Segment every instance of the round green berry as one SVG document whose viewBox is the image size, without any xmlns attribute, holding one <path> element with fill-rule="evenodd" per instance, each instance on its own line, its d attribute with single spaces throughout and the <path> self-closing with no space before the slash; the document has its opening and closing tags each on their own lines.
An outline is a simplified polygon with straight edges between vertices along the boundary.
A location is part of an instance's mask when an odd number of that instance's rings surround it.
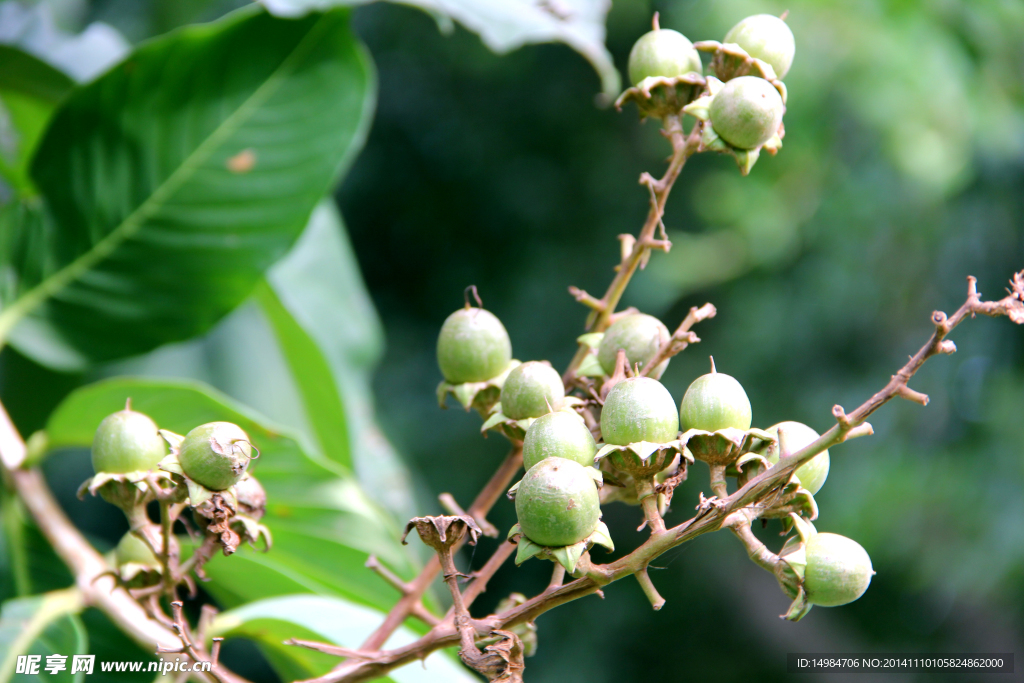
<svg viewBox="0 0 1024 683">
<path fill-rule="evenodd" d="M 621 381 L 608 392 L 601 414 L 601 431 L 604 443 L 622 445 L 643 441 L 662 444 L 678 437 L 679 421 L 675 403 L 667 389 L 659 381 L 646 377 L 633 377 Z"/>
<path fill-rule="evenodd" d="M 128 532 L 121 539 L 115 549 L 115 557 L 118 568 L 129 563 L 134 563 L 157 569 L 161 563 L 147 544 L 133 533 Z"/>
<path fill-rule="evenodd" d="M 485 381 L 500 375 L 507 367 L 511 359 L 511 344 L 507 331 L 498 318 L 488 311 L 480 308 L 466 307 L 451 314 L 442 326 L 437 345 L 437 356 L 439 367 L 446 381 L 452 384 Z"/>
<path fill-rule="evenodd" d="M 528 470 L 544 459 L 554 457 L 571 460 L 585 466 L 593 466 L 597 448 L 594 438 L 581 417 L 575 413 L 556 411 L 540 417 L 527 429 L 522 450 L 523 454 L 524 468 Z"/>
<path fill-rule="evenodd" d="M 771 65 L 778 79 L 784 78 L 791 66 L 795 52 L 795 42 L 793 34 L 787 23 L 781 18 L 766 14 L 760 14 L 747 17 L 734 26 L 726 35 L 723 42 L 737 44 L 752 57 L 759 59 Z"/>
<path fill-rule="evenodd" d="M 779 431 L 781 427 L 785 435 L 786 447 L 791 452 L 796 452 L 818 439 L 820 435 L 812 428 L 799 422 L 787 421 L 772 426 L 766 430 L 776 438 L 776 442 L 770 444 L 764 452 L 765 457 L 773 464 L 777 463 L 779 459 L 779 448 L 778 443 Z M 821 489 L 827 478 L 830 466 L 830 457 L 827 449 L 797 469 L 795 473 L 804 488 L 814 495 Z"/>
<path fill-rule="evenodd" d="M 179 463 L 187 476 L 208 489 L 216 491 L 226 490 L 239 481 L 245 473 L 251 459 L 252 449 L 248 435 L 236 424 L 225 422 L 212 422 L 197 427 L 188 433 L 181 444 L 178 455 Z"/>
<path fill-rule="evenodd" d="M 619 318 L 607 329 L 598 348 L 597 358 L 603 370 L 609 375 L 614 372 L 618 351 L 624 349 L 629 369 L 637 365 L 642 369 L 655 357 L 663 344 L 668 341 L 670 334 L 665 325 L 655 317 L 644 314 L 634 314 Z M 658 380 L 669 363 L 667 359 L 647 375 Z"/>
<path fill-rule="evenodd" d="M 680 424 L 683 431 L 695 429 L 711 432 L 727 428 L 746 430 L 750 428 L 752 416 L 750 403 L 742 386 L 736 379 L 726 374 L 717 372 L 712 364 L 712 372 L 695 379 L 688 388 L 680 404 Z"/>
<path fill-rule="evenodd" d="M 107 416 L 100 424 L 95 433 L 92 448 L 92 462 L 95 473 L 123 473 L 154 469 L 166 453 L 166 443 L 159 433 L 156 423 L 145 414 L 127 408 Z"/>
<path fill-rule="evenodd" d="M 502 413 L 508 417 L 517 420 L 538 417 L 561 408 L 564 398 L 564 387 L 560 375 L 547 363 L 536 361 L 529 361 L 518 366 L 509 373 L 504 382 L 500 398 Z"/>
<path fill-rule="evenodd" d="M 778 132 L 785 109 L 781 96 L 774 86 L 762 78 L 751 76 L 742 76 L 728 81 L 711 100 L 710 118 L 713 129 L 723 139 L 738 149 L 755 149 L 767 142 Z"/>
<path fill-rule="evenodd" d="M 536 464 L 526 472 L 515 494 L 515 507 L 521 530 L 528 539 L 540 545 L 554 547 L 570 545 L 582 541 L 593 533 L 601 516 L 597 483 L 585 467 L 574 461 L 561 458 L 548 458 Z"/>
<path fill-rule="evenodd" d="M 863 547 L 851 539 L 833 533 L 817 533 L 806 542 L 806 568 L 804 580 L 804 587 L 810 603 L 826 607 L 843 605 L 858 599 L 867 589 L 874 573 L 870 558 Z"/>
<path fill-rule="evenodd" d="M 656 29 L 647 33 L 637 40 L 630 53 L 628 61 L 628 74 L 633 85 L 637 85 L 647 77 L 677 77 L 690 72 L 703 73 L 700 57 L 688 38 L 676 31 L 668 29 Z"/>
</svg>

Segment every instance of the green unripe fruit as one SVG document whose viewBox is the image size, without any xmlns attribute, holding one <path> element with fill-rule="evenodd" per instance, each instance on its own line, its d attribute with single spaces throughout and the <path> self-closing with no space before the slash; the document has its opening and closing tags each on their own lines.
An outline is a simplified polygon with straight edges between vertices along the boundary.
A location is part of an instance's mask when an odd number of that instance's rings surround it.
<svg viewBox="0 0 1024 683">
<path fill-rule="evenodd" d="M 710 109 L 710 120 L 715 132 L 728 143 L 740 149 L 754 149 L 764 144 L 776 134 L 782 121 L 785 108 L 779 91 L 764 79 L 752 76 L 742 76 L 728 81 L 712 99 Z"/>
<path fill-rule="evenodd" d="M 736 379 L 726 374 L 717 372 L 712 362 L 712 372 L 695 379 L 688 388 L 680 404 L 680 422 L 682 430 L 696 429 L 712 432 L 727 428 L 746 430 L 750 428 L 752 417 L 751 407 L 744 389 Z"/>
<path fill-rule="evenodd" d="M 545 458 L 556 457 L 574 461 L 585 466 L 593 466 L 597 448 L 595 440 L 583 420 L 575 413 L 559 411 L 540 416 L 526 431 L 522 449 L 524 467 L 527 471 Z"/>
<path fill-rule="evenodd" d="M 833 533 L 817 533 L 806 542 L 806 569 L 804 581 L 809 603 L 826 607 L 843 605 L 858 599 L 867 589 L 874 573 L 869 556 L 863 547 L 851 539 Z"/>
<path fill-rule="evenodd" d="M 92 448 L 92 462 L 95 473 L 123 473 L 154 469 L 162 458 L 166 455 L 166 443 L 160 435 L 156 423 L 145 414 L 133 411 L 127 408 L 107 416 L 100 424 L 95 433 Z"/>
<path fill-rule="evenodd" d="M 699 55 L 688 38 L 676 31 L 667 29 L 657 29 L 644 34 L 634 45 L 628 58 L 628 74 L 633 85 L 637 85 L 647 77 L 678 77 L 690 72 L 702 73 L 702 64 Z"/>
<path fill-rule="evenodd" d="M 548 364 L 536 361 L 529 361 L 518 366 L 509 373 L 504 382 L 500 398 L 502 413 L 508 417 L 517 420 L 537 417 L 561 408 L 564 398 L 564 387 L 560 375 Z"/>
<path fill-rule="evenodd" d="M 135 563 L 155 568 L 160 566 L 160 562 L 147 544 L 129 531 L 121 539 L 115 549 L 116 566 L 120 567 L 129 563 Z"/>
<path fill-rule="evenodd" d="M 622 380 L 609 391 L 601 414 L 601 431 L 605 444 L 624 445 L 641 441 L 664 443 L 677 438 L 679 430 L 679 421 L 675 403 L 667 389 L 659 381 L 646 377 L 636 377 Z"/>
<path fill-rule="evenodd" d="M 830 466 L 830 457 L 827 449 L 797 469 L 795 473 L 804 488 L 808 490 L 811 494 L 815 494 L 821 489 L 827 478 Z M 786 421 L 770 427 L 766 431 L 771 433 L 777 440 L 780 426 L 784 431 L 787 449 L 791 452 L 796 452 L 819 438 L 819 434 L 807 425 L 793 421 Z M 780 455 L 777 441 L 768 447 L 764 455 L 773 464 L 778 462 Z"/>
<path fill-rule="evenodd" d="M 762 60 L 772 66 L 778 79 L 782 79 L 790 69 L 795 53 L 795 40 L 791 30 L 785 21 L 778 17 L 766 14 L 760 14 L 747 17 L 734 26 L 726 35 L 723 43 L 736 43 L 752 57 Z"/>
<path fill-rule="evenodd" d="M 515 507 L 521 530 L 528 539 L 540 545 L 554 547 L 570 545 L 584 540 L 596 529 L 600 516 L 598 487 L 594 479 L 585 467 L 576 462 L 562 458 L 548 458 L 538 463 L 526 472 L 515 494 Z"/>
<path fill-rule="evenodd" d="M 216 491 L 226 490 L 242 478 L 250 462 L 252 450 L 249 438 L 245 432 L 235 424 L 226 422 L 212 422 L 197 427 L 188 433 L 181 444 L 178 455 L 179 463 L 187 476 L 208 489 Z"/>
<path fill-rule="evenodd" d="M 614 373 L 618 350 L 625 350 L 628 365 L 631 369 L 638 364 L 642 370 L 656 355 L 663 344 L 668 341 L 670 334 L 665 325 L 655 317 L 644 314 L 626 315 L 615 321 L 607 330 L 598 348 L 597 356 L 603 370 L 609 375 Z M 669 363 L 667 359 L 647 375 L 655 379 L 659 378 Z"/>
<path fill-rule="evenodd" d="M 485 381 L 500 375 L 506 368 L 511 360 L 511 345 L 508 333 L 498 318 L 488 311 L 480 308 L 463 308 L 451 314 L 442 326 L 437 345 L 437 358 L 440 369 L 447 382 L 454 384 Z"/>
</svg>

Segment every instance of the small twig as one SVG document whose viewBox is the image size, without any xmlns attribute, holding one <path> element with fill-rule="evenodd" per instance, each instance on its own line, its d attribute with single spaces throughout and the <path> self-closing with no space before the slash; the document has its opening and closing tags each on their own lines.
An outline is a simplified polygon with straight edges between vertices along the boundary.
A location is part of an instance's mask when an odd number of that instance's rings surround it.
<svg viewBox="0 0 1024 683">
<path fill-rule="evenodd" d="M 701 340 L 690 330 L 695 324 L 714 317 L 717 312 L 716 307 L 709 302 L 699 308 L 692 307 L 682 322 L 667 341 L 663 344 L 652 360 L 643 368 L 642 375 L 646 376 L 665 361 L 681 352 L 691 344 Z"/>
<path fill-rule="evenodd" d="M 646 565 L 634 573 L 645 595 L 651 603 L 653 609 L 656 611 L 660 610 L 665 604 L 665 600 L 658 592 L 648 574 Z"/>
<path fill-rule="evenodd" d="M 364 565 L 383 579 L 390 585 L 400 592 L 404 596 L 411 592 L 410 584 L 405 582 L 381 563 L 375 555 L 370 555 Z M 421 599 L 410 609 L 410 615 L 419 619 L 431 627 L 435 625 L 441 621 L 425 607 Z"/>
<path fill-rule="evenodd" d="M 499 530 L 486 520 L 483 516 L 475 516 L 462 509 L 452 495 L 446 492 L 439 495 L 438 498 L 443 508 L 453 515 L 467 515 L 472 516 L 477 523 L 484 535 L 493 538 L 499 536 Z"/>
<path fill-rule="evenodd" d="M 463 594 L 465 604 L 468 609 L 478 596 L 485 591 L 489 581 L 497 571 L 516 551 L 516 545 L 506 542 L 500 542 L 494 553 L 482 567 L 472 574 L 472 581 L 466 588 Z"/>
</svg>

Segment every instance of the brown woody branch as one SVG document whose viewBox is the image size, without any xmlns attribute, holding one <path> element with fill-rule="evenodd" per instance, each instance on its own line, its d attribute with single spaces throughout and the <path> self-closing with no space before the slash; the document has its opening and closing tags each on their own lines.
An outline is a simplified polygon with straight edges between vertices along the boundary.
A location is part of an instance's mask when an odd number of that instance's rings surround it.
<svg viewBox="0 0 1024 683">
<path fill-rule="evenodd" d="M 983 302 L 977 292 L 975 278 L 969 278 L 968 299 L 951 317 L 937 311 L 932 318 L 936 328 L 930 339 L 890 381 L 886 386 L 848 415 L 839 405 L 832 411 L 838 423 L 818 439 L 792 454 L 784 454 L 775 466 L 764 472 L 724 499 L 700 502 L 696 516 L 673 528 L 653 534 L 635 551 L 607 565 L 592 565 L 585 555 L 577 573 L 583 575 L 567 584 L 549 586 L 544 592 L 517 606 L 483 619 L 473 621 L 478 639 L 493 631 L 533 621 L 543 613 L 560 605 L 600 591 L 604 585 L 634 574 L 642 582 L 643 571 L 650 562 L 667 551 L 706 533 L 729 527 L 744 542 L 753 560 L 767 569 L 773 564 L 770 552 L 764 551 L 744 532 L 766 507 L 766 502 L 786 485 L 797 468 L 824 450 L 850 439 L 872 433 L 866 418 L 895 396 L 906 396 L 907 382 L 928 358 L 940 353 L 949 354 L 956 349 L 945 337 L 964 319 L 980 314 L 991 316 L 1005 315 L 1018 324 L 1024 323 L 1024 271 L 1015 275 L 1009 295 L 999 301 Z M 308 683 L 354 683 L 379 677 L 402 665 L 425 657 L 435 650 L 458 643 L 460 636 L 451 620 L 446 620 L 418 640 L 400 648 L 372 653 L 363 652 L 328 674 Z"/>
</svg>

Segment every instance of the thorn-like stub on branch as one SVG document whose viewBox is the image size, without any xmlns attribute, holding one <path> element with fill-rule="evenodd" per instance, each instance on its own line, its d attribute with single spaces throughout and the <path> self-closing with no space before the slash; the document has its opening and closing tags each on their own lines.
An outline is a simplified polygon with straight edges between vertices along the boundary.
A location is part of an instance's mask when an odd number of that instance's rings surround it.
<svg viewBox="0 0 1024 683">
<path fill-rule="evenodd" d="M 947 317 L 945 313 L 941 311 L 934 311 L 932 315 L 932 322 L 938 327 L 944 327 L 947 321 Z"/>
<path fill-rule="evenodd" d="M 407 544 L 406 537 L 414 527 L 424 543 L 438 552 L 447 551 L 468 533 L 470 545 L 475 545 L 482 532 L 474 519 L 468 515 L 435 516 L 417 517 L 410 520 L 401 539 L 402 544 Z"/>
<path fill-rule="evenodd" d="M 927 405 L 929 401 L 928 395 L 916 391 L 903 384 L 900 384 L 897 389 L 897 395 L 905 399 L 919 404 L 923 406 Z"/>
<path fill-rule="evenodd" d="M 845 411 L 841 405 L 837 404 L 833 407 L 832 412 L 837 421 L 844 429 L 848 429 L 850 426 L 850 422 Z"/>
</svg>

